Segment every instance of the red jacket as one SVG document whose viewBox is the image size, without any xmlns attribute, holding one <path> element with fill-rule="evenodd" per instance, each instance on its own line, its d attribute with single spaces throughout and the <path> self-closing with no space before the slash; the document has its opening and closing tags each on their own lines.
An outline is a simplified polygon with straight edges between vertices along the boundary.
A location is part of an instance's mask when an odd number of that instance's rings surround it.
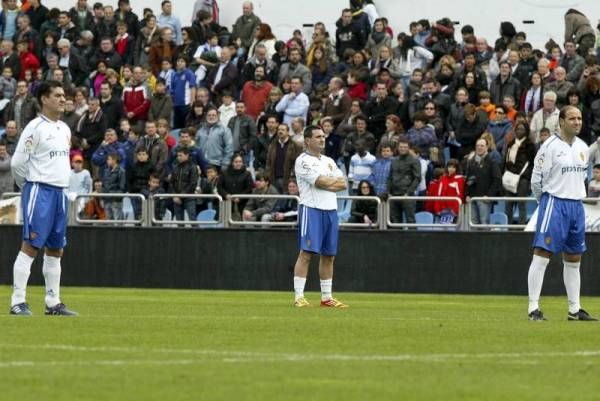
<svg viewBox="0 0 600 401">
<path fill-rule="evenodd" d="M 242 100 L 246 107 L 246 114 L 250 116 L 255 120 L 265 109 L 266 101 L 267 103 L 269 93 L 273 87 L 272 83 L 268 81 L 264 81 L 263 85 L 259 87 L 254 85 L 253 81 L 248 81 L 243 85 Z"/>
<path fill-rule="evenodd" d="M 134 119 L 139 120 L 146 120 L 150 107 L 149 92 L 146 86 L 141 85 L 131 86 L 124 87 L 123 92 L 123 105 L 125 114 L 132 112 L 134 113 Z"/>
<path fill-rule="evenodd" d="M 19 76 L 19 79 L 25 79 L 25 70 L 32 70 L 32 75 L 35 79 L 36 71 L 40 68 L 40 63 L 38 59 L 34 54 L 29 51 L 27 51 L 19 55 L 21 68 Z"/>
<path fill-rule="evenodd" d="M 368 88 L 365 82 L 358 82 L 354 85 L 349 86 L 348 90 L 348 94 L 352 99 L 353 100 L 360 99 L 364 101 L 366 101 L 368 97 Z"/>
<path fill-rule="evenodd" d="M 459 197 L 464 204 L 465 198 L 465 191 L 464 187 L 465 183 L 465 178 L 461 175 L 457 175 L 450 176 L 446 174 L 441 177 L 437 190 L 437 196 L 446 196 Z M 456 201 L 444 200 L 434 201 L 433 209 L 435 214 L 440 214 L 445 209 L 449 209 L 457 216 L 459 212 L 459 205 Z M 428 196 L 429 194 L 429 187 L 428 189 Z"/>
</svg>

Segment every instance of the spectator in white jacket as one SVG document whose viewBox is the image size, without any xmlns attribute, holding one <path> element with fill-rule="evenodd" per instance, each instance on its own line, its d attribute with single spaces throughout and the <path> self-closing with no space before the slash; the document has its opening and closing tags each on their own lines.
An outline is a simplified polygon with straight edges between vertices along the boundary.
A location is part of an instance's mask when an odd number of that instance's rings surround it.
<svg viewBox="0 0 600 401">
<path fill-rule="evenodd" d="M 559 132 L 559 114 L 560 112 L 556 105 L 557 96 L 555 92 L 549 91 L 544 93 L 543 98 L 543 108 L 534 113 L 530 125 L 530 139 L 537 145 L 540 141 L 540 130 L 545 127 L 549 129 L 551 134 Z"/>
</svg>

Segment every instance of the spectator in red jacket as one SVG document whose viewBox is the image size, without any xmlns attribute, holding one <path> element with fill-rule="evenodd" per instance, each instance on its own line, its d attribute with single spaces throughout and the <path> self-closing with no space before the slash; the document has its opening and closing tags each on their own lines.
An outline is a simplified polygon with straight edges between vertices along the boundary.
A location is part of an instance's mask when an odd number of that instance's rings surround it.
<svg viewBox="0 0 600 401">
<path fill-rule="evenodd" d="M 261 64 L 255 67 L 254 76 L 254 80 L 248 81 L 243 85 L 242 100 L 246 107 L 246 114 L 256 120 L 265 109 L 269 94 L 273 87 L 272 83 L 266 80 L 265 69 Z"/>
<path fill-rule="evenodd" d="M 20 70 L 19 79 L 24 79 L 26 70 L 32 70 L 32 76 L 35 76 L 36 72 L 40 67 L 40 63 L 37 57 L 33 53 L 29 51 L 29 41 L 20 41 L 17 45 L 17 50 L 20 60 Z"/>
<path fill-rule="evenodd" d="M 150 98 L 150 91 L 148 87 L 142 84 L 143 80 L 143 71 L 141 67 L 137 66 L 133 69 L 133 74 L 131 80 L 131 84 L 123 89 L 123 103 L 125 116 L 129 119 L 131 127 L 134 127 L 137 132 L 143 132 L 145 121 L 147 120 L 149 108 L 151 103 Z"/>
<path fill-rule="evenodd" d="M 431 196 L 448 196 L 460 198 L 463 203 L 465 200 L 465 192 L 464 188 L 465 182 L 464 176 L 460 175 L 460 162 L 456 159 L 450 159 L 447 164 L 444 175 L 440 179 L 437 188 L 437 194 L 431 194 Z M 434 214 L 439 215 L 446 211 L 451 211 L 456 216 L 458 215 L 460 206 L 458 202 L 450 200 L 434 201 L 433 210 Z"/>
</svg>

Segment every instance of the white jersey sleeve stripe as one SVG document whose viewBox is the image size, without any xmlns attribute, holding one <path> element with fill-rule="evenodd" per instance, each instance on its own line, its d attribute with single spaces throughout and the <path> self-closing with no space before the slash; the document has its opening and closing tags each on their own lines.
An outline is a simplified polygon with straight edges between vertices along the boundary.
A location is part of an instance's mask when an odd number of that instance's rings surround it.
<svg viewBox="0 0 600 401">
<path fill-rule="evenodd" d="M 542 221 L 541 228 L 541 232 L 546 232 L 548 228 L 551 218 L 554 202 L 554 197 L 550 195 L 550 198 L 545 211 L 544 217 Z"/>
</svg>

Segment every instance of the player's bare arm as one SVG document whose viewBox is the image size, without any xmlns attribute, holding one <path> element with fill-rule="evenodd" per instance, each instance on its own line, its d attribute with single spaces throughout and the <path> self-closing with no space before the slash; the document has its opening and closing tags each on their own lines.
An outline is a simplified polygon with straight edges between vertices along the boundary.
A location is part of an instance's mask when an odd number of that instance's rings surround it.
<svg viewBox="0 0 600 401">
<path fill-rule="evenodd" d="M 317 188 L 333 192 L 338 192 L 347 189 L 347 185 L 346 180 L 342 177 L 332 177 L 320 175 L 316 180 L 315 185 Z"/>
</svg>

